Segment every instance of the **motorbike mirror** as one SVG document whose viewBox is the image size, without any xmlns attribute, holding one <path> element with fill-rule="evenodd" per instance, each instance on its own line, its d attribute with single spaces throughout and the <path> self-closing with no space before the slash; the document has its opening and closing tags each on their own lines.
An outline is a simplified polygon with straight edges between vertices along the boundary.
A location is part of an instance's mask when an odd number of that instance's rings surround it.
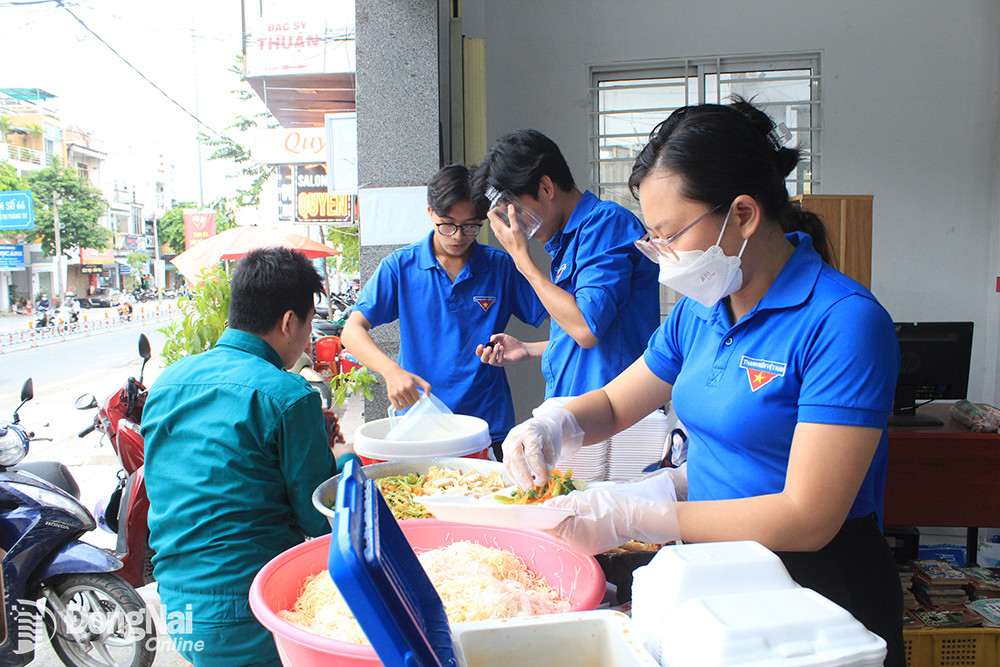
<svg viewBox="0 0 1000 667">
<path fill-rule="evenodd" d="M 21 392 L 21 402 L 13 413 L 13 424 L 19 424 L 19 417 L 18 412 L 25 403 L 33 398 L 33 382 L 31 378 L 28 378 L 23 384 Z"/>
<path fill-rule="evenodd" d="M 151 348 L 150 343 L 145 334 L 140 334 L 139 345 L 139 353 L 143 360 L 143 363 L 140 372 L 139 382 L 141 385 L 144 372 L 145 365 L 151 357 Z"/>
<path fill-rule="evenodd" d="M 145 334 L 141 334 L 139 341 L 139 351 L 140 357 L 147 361 L 151 358 L 151 346 L 149 341 Z"/>
<path fill-rule="evenodd" d="M 98 405 L 96 398 L 93 394 L 88 393 L 81 396 L 74 402 L 75 409 L 82 410 L 91 409 L 97 407 Z"/>
</svg>

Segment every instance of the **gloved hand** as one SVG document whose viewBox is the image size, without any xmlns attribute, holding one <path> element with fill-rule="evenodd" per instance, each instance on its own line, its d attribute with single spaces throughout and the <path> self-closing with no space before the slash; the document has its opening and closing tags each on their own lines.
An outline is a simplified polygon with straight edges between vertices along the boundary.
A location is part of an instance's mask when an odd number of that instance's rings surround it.
<svg viewBox="0 0 1000 667">
<path fill-rule="evenodd" d="M 667 468 L 659 469 L 640 478 L 636 481 L 641 481 L 659 475 L 666 475 L 670 477 L 674 487 L 676 501 L 686 501 L 688 491 L 686 461 L 676 468 Z"/>
<path fill-rule="evenodd" d="M 572 413 L 561 407 L 552 407 L 538 412 L 534 417 L 516 426 L 509 432 L 502 445 L 504 464 L 510 476 L 519 487 L 524 490 L 546 483 L 549 471 L 561 456 L 570 456 L 582 446 L 584 434 Z"/>
<path fill-rule="evenodd" d="M 662 544 L 680 539 L 680 531 L 675 511 L 676 494 L 673 479 L 674 469 L 665 469 L 636 482 L 606 486 L 597 486 L 547 500 L 545 506 L 572 508 L 577 511 L 577 515 L 568 517 L 553 529 L 546 532 L 567 543 L 574 552 L 591 555 L 604 552 L 620 546 L 632 539 L 654 544 Z"/>
</svg>

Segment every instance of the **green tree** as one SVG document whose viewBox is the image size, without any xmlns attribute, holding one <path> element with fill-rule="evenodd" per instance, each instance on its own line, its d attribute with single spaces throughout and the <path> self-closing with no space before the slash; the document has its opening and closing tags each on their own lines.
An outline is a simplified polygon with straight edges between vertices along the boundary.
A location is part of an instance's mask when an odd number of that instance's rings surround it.
<svg viewBox="0 0 1000 667">
<path fill-rule="evenodd" d="M 58 165 L 27 173 L 24 178 L 27 188 L 33 192 L 35 209 L 35 228 L 28 231 L 27 236 L 40 243 L 47 257 L 55 254 L 55 238 L 53 222 L 53 195 L 59 198 L 58 210 L 60 226 L 60 243 L 64 255 L 68 255 L 68 249 L 75 247 L 102 250 L 109 246 L 113 237 L 110 231 L 97 224 L 107 207 L 99 190 L 77 175 L 77 171 Z"/>
<path fill-rule="evenodd" d="M 4 191 L 27 190 L 27 184 L 22 178 L 17 175 L 15 168 L 6 161 L 0 162 L 0 191 Z"/>
<path fill-rule="evenodd" d="M 185 243 L 183 213 L 185 209 L 195 209 L 199 208 L 194 202 L 183 202 L 169 210 L 157 220 L 157 231 L 160 242 L 167 245 L 175 254 L 179 254 L 185 250 Z M 216 231 L 220 232 L 235 226 L 235 218 L 225 198 L 221 198 L 212 202 L 210 206 L 216 213 Z"/>
<path fill-rule="evenodd" d="M 158 238 L 161 244 L 167 245 L 175 254 L 179 254 L 185 250 L 185 243 L 183 213 L 184 209 L 190 209 L 197 208 L 197 205 L 191 202 L 182 202 L 168 210 L 156 221 Z"/>
<path fill-rule="evenodd" d="M 189 298 L 179 299 L 178 306 L 183 314 L 182 318 L 158 330 L 166 336 L 162 356 L 167 365 L 187 356 L 203 352 L 212 348 L 227 327 L 230 297 L 230 280 L 223 268 L 219 265 L 202 270 L 197 278 L 198 285 Z"/>
<path fill-rule="evenodd" d="M 141 278 L 141 270 L 144 266 L 148 266 L 150 259 L 148 254 L 141 252 L 134 252 L 127 256 L 126 262 L 132 270 L 130 276 L 130 283 L 133 288 L 137 286 Z"/>
<path fill-rule="evenodd" d="M 360 272 L 358 237 L 358 225 L 350 227 L 339 228 L 324 227 L 323 231 L 326 245 L 340 248 L 342 252 L 341 256 L 327 257 L 326 262 L 327 268 L 332 271 L 337 270 L 339 259 L 339 269 L 341 273 L 353 275 Z"/>
</svg>

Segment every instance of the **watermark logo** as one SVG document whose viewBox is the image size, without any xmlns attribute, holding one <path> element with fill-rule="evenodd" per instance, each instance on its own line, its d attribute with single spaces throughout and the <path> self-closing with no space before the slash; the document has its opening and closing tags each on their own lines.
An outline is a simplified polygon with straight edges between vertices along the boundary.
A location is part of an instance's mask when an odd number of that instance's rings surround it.
<svg viewBox="0 0 1000 667">
<path fill-rule="evenodd" d="M 171 611 L 164 607 L 160 616 L 151 607 L 127 612 L 116 605 L 101 601 L 97 605 L 88 599 L 85 604 L 72 601 L 59 613 L 45 600 L 21 600 L 14 603 L 16 642 L 14 654 L 22 655 L 34 652 L 39 632 L 44 632 L 50 641 L 55 634 L 82 643 L 102 637 L 115 637 L 117 641 L 140 644 L 150 651 L 201 651 L 204 647 L 203 640 L 194 641 L 183 637 L 193 633 L 193 617 L 191 605 L 186 605 L 185 611 Z M 165 630 L 168 636 L 157 637 L 157 627 Z"/>
</svg>

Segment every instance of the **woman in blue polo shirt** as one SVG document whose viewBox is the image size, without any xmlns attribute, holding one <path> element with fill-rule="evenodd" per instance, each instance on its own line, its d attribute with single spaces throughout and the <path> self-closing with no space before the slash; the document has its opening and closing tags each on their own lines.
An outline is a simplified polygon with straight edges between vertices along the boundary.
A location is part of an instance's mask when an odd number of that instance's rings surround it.
<svg viewBox="0 0 1000 667">
<path fill-rule="evenodd" d="M 887 665 L 904 665 L 901 590 L 893 558 L 880 529 L 887 455 L 887 423 L 900 364 L 892 320 L 869 291 L 830 266 L 827 236 L 817 217 L 791 208 L 784 180 L 799 161 L 800 151 L 785 147 L 770 117 L 738 98 L 731 104 L 680 108 L 656 128 L 635 162 L 629 185 L 642 206 L 648 235 L 636 243 L 660 267 L 660 282 L 685 295 L 650 339 L 645 355 L 606 386 L 515 427 L 503 444 L 505 462 L 520 486 L 537 483 L 560 456 L 609 437 L 670 400 L 689 432 L 687 500 L 677 502 L 669 476 L 662 474 L 623 488 L 594 488 L 549 502 L 578 509 L 578 515 L 563 522 L 554 532 L 578 550 L 596 554 L 635 538 L 646 542 L 754 540 L 777 552 L 794 578 L 846 608 L 888 643 Z"/>
</svg>

